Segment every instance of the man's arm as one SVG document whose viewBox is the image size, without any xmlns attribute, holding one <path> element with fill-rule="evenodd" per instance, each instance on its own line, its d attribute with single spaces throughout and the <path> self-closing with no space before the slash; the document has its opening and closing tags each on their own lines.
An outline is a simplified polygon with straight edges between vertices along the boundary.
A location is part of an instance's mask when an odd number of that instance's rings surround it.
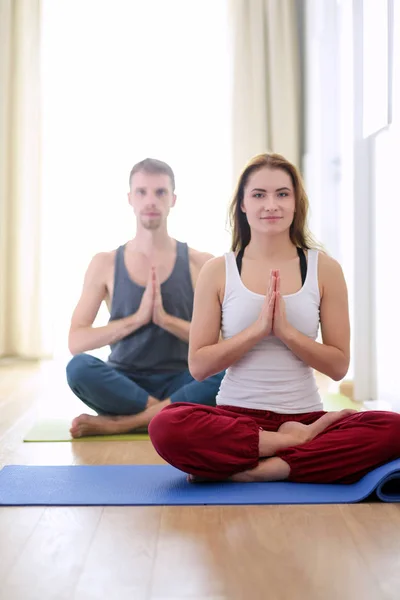
<svg viewBox="0 0 400 600">
<path fill-rule="evenodd" d="M 83 287 L 79 301 L 73 313 L 69 332 L 68 345 L 70 352 L 74 355 L 112 344 L 124 338 L 145 324 L 143 311 L 139 311 L 133 315 L 113 321 L 102 327 L 93 327 L 93 323 L 97 315 L 102 302 L 106 297 L 107 292 L 106 281 L 106 275 L 110 267 L 110 261 L 114 259 L 109 253 L 100 253 L 93 258 L 86 272 Z"/>
<path fill-rule="evenodd" d="M 159 326 L 184 342 L 188 343 L 189 339 L 190 327 L 191 323 L 190 322 L 172 315 L 165 314 L 165 316 L 163 320 Z"/>
<path fill-rule="evenodd" d="M 288 327 L 287 333 L 282 340 L 292 352 L 311 367 L 337 381 L 341 380 L 346 374 L 349 366 L 350 358 L 350 330 L 348 300 L 347 288 L 341 267 L 335 260 L 321 253 L 319 264 L 319 274 L 322 285 L 322 295 L 320 308 L 321 330 L 323 343 L 316 342 L 292 327 Z"/>
<path fill-rule="evenodd" d="M 189 343 L 190 322 L 172 315 L 167 314 L 163 308 L 159 282 L 156 279 L 156 285 L 154 306 L 153 321 L 162 328 L 183 341 Z M 200 252 L 189 248 L 189 256 L 190 266 L 193 288 L 195 289 L 198 277 L 201 270 L 205 263 L 214 258 L 212 254 Z"/>
</svg>

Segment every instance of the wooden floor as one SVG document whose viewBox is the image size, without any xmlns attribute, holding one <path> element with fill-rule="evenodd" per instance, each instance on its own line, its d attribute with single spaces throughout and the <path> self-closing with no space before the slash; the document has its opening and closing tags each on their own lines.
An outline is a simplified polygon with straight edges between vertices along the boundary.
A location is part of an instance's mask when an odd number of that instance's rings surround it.
<svg viewBox="0 0 400 600">
<path fill-rule="evenodd" d="M 400 505 L 361 504 L 329 506 L 198 507 L 158 507 L 0 508 L 0 600 L 89 600 L 93 599 L 122 600 L 243 600 L 379 600 L 400 598 Z M 66 389 L 61 370 L 49 375 L 49 370 L 32 365 L 6 365 L 0 365 L 0 466 L 8 464 L 60 464 L 162 463 L 148 442 L 38 443 L 22 444 L 22 436 L 43 408 L 54 412 L 75 402 Z"/>
</svg>

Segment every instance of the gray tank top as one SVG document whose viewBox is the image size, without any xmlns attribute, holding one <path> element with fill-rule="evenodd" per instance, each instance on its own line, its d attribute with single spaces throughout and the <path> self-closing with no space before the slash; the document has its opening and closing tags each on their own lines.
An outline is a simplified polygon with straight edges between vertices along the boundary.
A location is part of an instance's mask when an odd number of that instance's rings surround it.
<svg viewBox="0 0 400 600">
<path fill-rule="evenodd" d="M 116 343 L 111 345 L 111 352 L 107 362 L 112 366 L 125 371 L 144 374 L 178 372 L 186 370 L 188 366 L 188 344 L 151 322 L 130 335 Z M 186 243 L 177 242 L 177 253 L 175 265 L 169 278 L 161 284 L 161 291 L 164 309 L 169 314 L 190 322 L 192 317 L 194 292 L 190 272 L 188 247 Z M 132 281 L 126 268 L 124 257 L 125 246 L 120 246 L 116 252 L 113 297 L 111 307 L 110 321 L 130 316 L 138 310 L 145 288 Z"/>
</svg>

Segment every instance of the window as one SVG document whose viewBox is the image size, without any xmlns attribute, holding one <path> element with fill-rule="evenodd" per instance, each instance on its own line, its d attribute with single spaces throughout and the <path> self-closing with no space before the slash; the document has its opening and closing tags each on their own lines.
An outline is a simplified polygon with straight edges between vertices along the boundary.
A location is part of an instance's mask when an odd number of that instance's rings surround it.
<svg viewBox="0 0 400 600">
<path fill-rule="evenodd" d="M 368 137 L 387 126 L 389 117 L 388 110 L 388 50 L 389 46 L 388 9 L 388 0 L 363 0 L 363 123 L 364 137 Z"/>
<path fill-rule="evenodd" d="M 375 141 L 375 160 L 376 168 L 374 181 L 375 205 L 374 221 L 375 225 L 375 286 L 376 348 L 378 400 L 387 403 L 391 409 L 398 411 L 400 407 L 397 376 L 398 364 L 396 342 L 400 334 L 400 322 L 397 316 L 399 308 L 400 282 L 396 274 L 395 260 L 396 256 L 396 243 L 398 236 L 398 224 L 400 220 L 400 209 L 397 190 L 398 186 L 397 174 L 400 149 L 400 3 L 394 2 L 393 39 L 393 123 L 389 129 L 379 134 Z"/>
<path fill-rule="evenodd" d="M 43 37 L 42 60 L 44 131 L 43 138 L 43 197 L 47 278 L 51 283 L 56 355 L 66 355 L 67 330 L 71 313 L 79 295 L 86 266 L 96 252 L 114 249 L 134 235 L 134 220 L 127 203 L 128 175 L 134 163 L 149 155 L 170 163 L 176 174 L 178 201 L 171 214 L 170 234 L 196 248 L 218 254 L 227 250 L 230 238 L 225 232 L 227 206 L 231 193 L 229 83 L 230 70 L 227 37 L 226 1 L 148 0 L 43 0 Z"/>
</svg>

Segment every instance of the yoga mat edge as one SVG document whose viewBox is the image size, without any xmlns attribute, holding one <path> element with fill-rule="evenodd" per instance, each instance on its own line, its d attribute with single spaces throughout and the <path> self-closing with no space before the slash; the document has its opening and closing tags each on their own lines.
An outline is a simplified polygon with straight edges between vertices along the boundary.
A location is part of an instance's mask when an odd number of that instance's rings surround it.
<svg viewBox="0 0 400 600">
<path fill-rule="evenodd" d="M 375 469 L 355 483 L 347 485 L 329 484 L 305 484 L 284 482 L 264 483 L 221 483 L 189 484 L 184 473 L 168 465 L 113 465 L 91 466 L 6 466 L 0 472 L 0 506 L 122 506 L 211 505 L 336 504 L 360 502 L 374 495 L 382 502 L 400 502 L 400 458 Z"/>
<path fill-rule="evenodd" d="M 72 418 L 45 418 L 38 419 L 25 435 L 23 441 L 28 443 L 43 442 L 78 442 L 113 441 L 132 441 L 149 440 L 149 436 L 147 432 L 143 431 L 135 433 L 126 434 L 108 435 L 85 436 L 80 438 L 72 438 L 69 431 L 71 424 Z"/>
</svg>

